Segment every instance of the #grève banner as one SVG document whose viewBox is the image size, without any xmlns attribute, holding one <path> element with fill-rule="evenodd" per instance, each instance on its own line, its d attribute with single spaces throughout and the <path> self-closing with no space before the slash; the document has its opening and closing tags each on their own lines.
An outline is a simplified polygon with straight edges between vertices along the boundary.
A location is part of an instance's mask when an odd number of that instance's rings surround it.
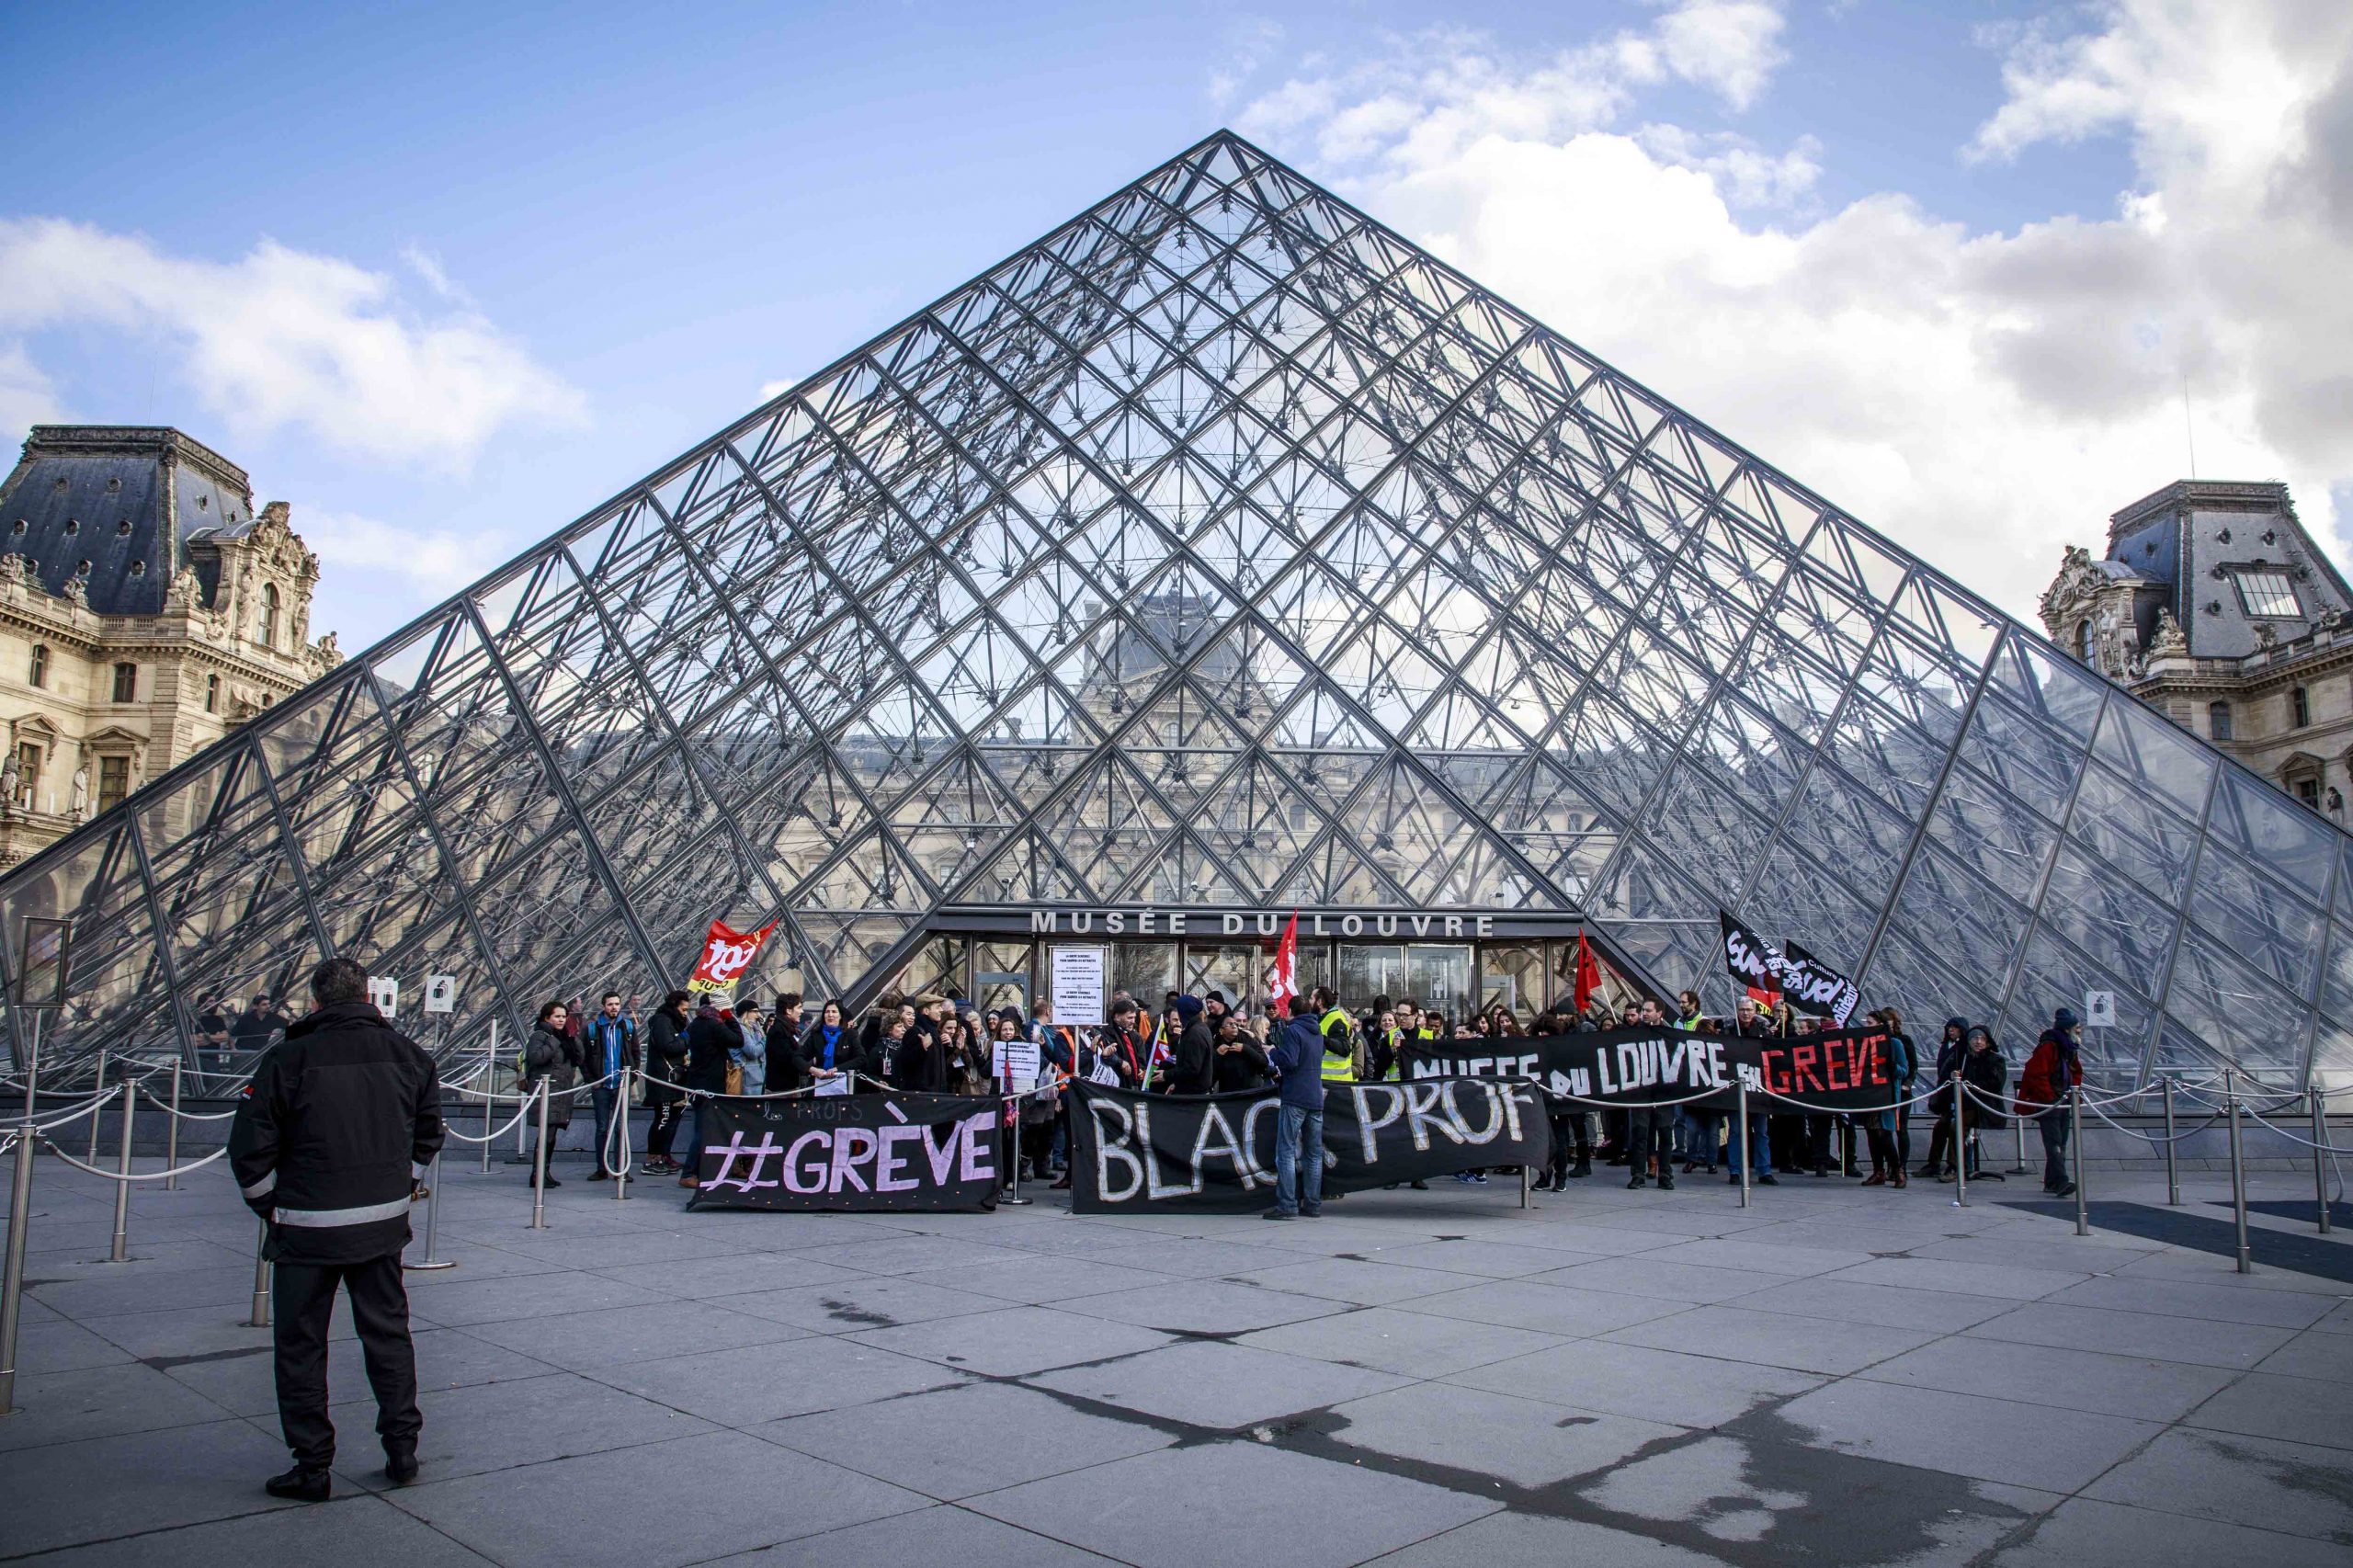
<svg viewBox="0 0 2353 1568">
<path fill-rule="evenodd" d="M 1164 1209 L 1264 1207 L 1273 1201 L 1279 1099 L 1274 1089 L 1204 1096 L 1146 1094 L 1079 1081 L 1074 1085 L 1073 1212 L 1109 1213 Z M 1542 1096 L 1530 1084 L 1491 1077 L 1329 1085 L 1323 1124 L 1324 1190 L 1354 1192 L 1485 1166 L 1545 1165 L 1550 1153 L 1550 1128 Z"/>
<path fill-rule="evenodd" d="M 995 1208 L 1003 1181 L 999 1103 L 995 1098 L 893 1093 L 777 1099 L 717 1096 L 700 1098 L 699 1183 L 688 1210 L 726 1208 L 776 1210 L 935 1211 Z"/>
<path fill-rule="evenodd" d="M 1784 1111 L 1768 1096 L 1779 1096 L 1843 1113 L 1884 1108 L 1901 1096 L 1884 1029 L 1859 1028 L 1763 1039 L 1661 1028 L 1631 1028 L 1570 1035 L 1407 1042 L 1400 1054 L 1400 1074 L 1408 1082 L 1463 1076 L 1522 1078 L 1588 1105 L 1631 1106 L 1687 1100 L 1698 1108 L 1733 1109 L 1740 1082 L 1748 1083 L 1752 1115 Z"/>
</svg>

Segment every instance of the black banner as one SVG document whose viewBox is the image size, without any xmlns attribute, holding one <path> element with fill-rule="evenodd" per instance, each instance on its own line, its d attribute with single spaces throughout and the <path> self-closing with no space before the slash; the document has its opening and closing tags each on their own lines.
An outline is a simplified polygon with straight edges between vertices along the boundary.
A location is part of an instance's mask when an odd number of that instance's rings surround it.
<svg viewBox="0 0 2353 1568">
<path fill-rule="evenodd" d="M 1900 1097 L 1884 1030 L 1861 1028 L 1766 1039 L 1663 1029 L 1634 1028 L 1559 1036 L 1408 1041 L 1400 1054 L 1400 1075 L 1411 1082 L 1468 1076 L 1528 1078 L 1554 1093 L 1592 1104 L 1631 1106 L 1688 1100 L 1699 1108 L 1728 1109 L 1736 1106 L 1738 1084 L 1747 1081 L 1754 1115 L 1782 1109 L 1762 1096 L 1768 1092 L 1845 1113 L 1883 1108 Z"/>
<path fill-rule="evenodd" d="M 1816 958 L 1793 939 L 1786 942 L 1783 975 L 1787 997 L 1793 1009 L 1820 1017 L 1828 1017 L 1844 1028 L 1859 1002 L 1859 991 L 1852 981 Z"/>
<path fill-rule="evenodd" d="M 1782 971 L 1787 962 L 1779 949 L 1720 909 L 1721 949 L 1728 973 L 1752 994 L 1770 999 L 1783 991 Z"/>
<path fill-rule="evenodd" d="M 1081 1081 L 1074 1084 L 1073 1211 L 1104 1213 L 1177 1207 L 1258 1207 L 1273 1202 L 1279 1101 L 1274 1091 L 1195 1096 L 1141 1094 Z M 1324 1191 L 1351 1192 L 1498 1165 L 1542 1166 L 1550 1156 L 1550 1128 L 1544 1100 L 1531 1085 L 1490 1077 L 1328 1085 L 1323 1126 Z"/>
<path fill-rule="evenodd" d="M 712 1096 L 700 1099 L 699 1184 L 688 1210 L 726 1208 L 781 1210 L 933 1211 L 993 1208 L 1003 1181 L 999 1102 L 994 1098 L 889 1093 L 875 1095 L 815 1095 L 789 1099 Z"/>
</svg>

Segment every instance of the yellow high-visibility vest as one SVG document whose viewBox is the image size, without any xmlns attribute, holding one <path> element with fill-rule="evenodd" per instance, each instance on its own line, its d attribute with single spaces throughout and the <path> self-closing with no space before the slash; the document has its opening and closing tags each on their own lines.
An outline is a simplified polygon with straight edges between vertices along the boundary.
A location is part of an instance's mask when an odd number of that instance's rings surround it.
<svg viewBox="0 0 2353 1568">
<path fill-rule="evenodd" d="M 1353 1054 L 1333 1055 L 1327 1049 L 1322 1058 L 1321 1076 L 1326 1082 L 1354 1082 Z M 1335 1006 L 1319 1019 L 1319 1035 L 1327 1041 L 1331 1039 L 1336 1023 L 1345 1029 L 1350 1026 L 1351 1020 L 1343 1009 Z"/>
</svg>

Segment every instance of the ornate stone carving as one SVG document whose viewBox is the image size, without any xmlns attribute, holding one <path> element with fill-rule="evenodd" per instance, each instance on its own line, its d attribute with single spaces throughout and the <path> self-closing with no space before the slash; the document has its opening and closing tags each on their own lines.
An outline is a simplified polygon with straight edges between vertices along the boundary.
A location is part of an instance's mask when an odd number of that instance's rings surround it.
<svg viewBox="0 0 2353 1568">
<path fill-rule="evenodd" d="M 2189 656 L 2188 642 L 2183 629 L 2169 608 L 2161 608 L 2158 612 L 2155 626 L 2147 649 L 2147 657 L 2152 660 L 2168 658 L 2186 658 Z"/>
</svg>

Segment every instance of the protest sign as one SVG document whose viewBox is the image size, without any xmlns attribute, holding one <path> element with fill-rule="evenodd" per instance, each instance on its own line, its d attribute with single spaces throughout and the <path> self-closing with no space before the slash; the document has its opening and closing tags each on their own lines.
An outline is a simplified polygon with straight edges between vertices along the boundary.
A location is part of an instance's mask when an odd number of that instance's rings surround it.
<svg viewBox="0 0 2353 1568">
<path fill-rule="evenodd" d="M 688 1210 L 728 1208 L 781 1210 L 935 1211 L 994 1207 L 1002 1180 L 997 1102 L 995 1098 L 892 1093 L 780 1099 L 715 1096 L 700 1100 L 699 1183 Z"/>
</svg>

